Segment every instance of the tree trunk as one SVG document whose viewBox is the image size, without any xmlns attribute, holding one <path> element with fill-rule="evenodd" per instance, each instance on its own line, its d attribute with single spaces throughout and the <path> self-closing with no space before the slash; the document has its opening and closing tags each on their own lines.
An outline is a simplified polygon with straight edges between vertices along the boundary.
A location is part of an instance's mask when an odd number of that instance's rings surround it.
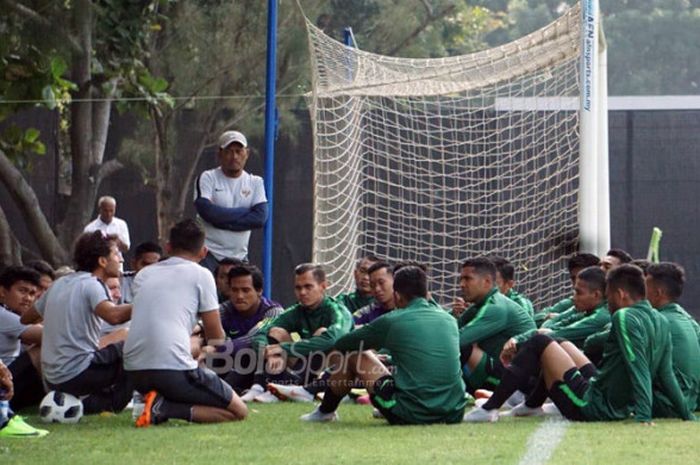
<svg viewBox="0 0 700 465">
<path fill-rule="evenodd" d="M 8 221 L 3 209 L 0 206 L 0 264 L 7 265 L 17 265 L 21 264 L 21 245 L 14 235 Z"/>
<path fill-rule="evenodd" d="M 29 230 L 33 236 L 39 248 L 41 255 L 54 266 L 66 265 L 70 257 L 52 230 L 40 206 L 34 191 L 21 173 L 0 149 L 0 178 L 19 208 L 27 224 Z"/>
</svg>

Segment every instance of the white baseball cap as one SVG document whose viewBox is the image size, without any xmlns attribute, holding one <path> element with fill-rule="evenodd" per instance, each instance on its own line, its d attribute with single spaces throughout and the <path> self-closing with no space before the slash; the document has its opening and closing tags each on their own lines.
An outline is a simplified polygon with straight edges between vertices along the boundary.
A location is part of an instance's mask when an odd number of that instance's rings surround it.
<svg viewBox="0 0 700 465">
<path fill-rule="evenodd" d="M 231 143 L 236 142 L 240 143 L 245 149 L 247 146 L 247 140 L 245 136 L 240 132 L 231 130 L 232 131 L 226 131 L 220 135 L 218 142 L 220 148 L 223 149 L 230 145 Z"/>
</svg>

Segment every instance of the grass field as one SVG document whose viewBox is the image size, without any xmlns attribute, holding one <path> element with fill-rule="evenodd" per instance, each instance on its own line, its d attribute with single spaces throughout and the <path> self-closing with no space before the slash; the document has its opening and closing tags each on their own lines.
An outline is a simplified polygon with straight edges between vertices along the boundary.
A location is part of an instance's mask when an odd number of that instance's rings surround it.
<svg viewBox="0 0 700 465">
<path fill-rule="evenodd" d="M 216 463 L 239 464 L 253 463 L 270 464 L 396 464 L 419 463 L 432 465 L 443 464 L 518 464 L 528 448 L 528 441 L 542 423 L 541 419 L 503 419 L 496 424 L 413 427 L 389 427 L 384 421 L 372 419 L 368 406 L 342 405 L 339 411 L 342 421 L 332 424 L 308 424 L 298 420 L 298 416 L 311 410 L 308 404 L 277 404 L 273 405 L 254 405 L 248 420 L 242 423 L 209 425 L 191 425 L 181 422 L 172 422 L 143 430 L 133 428 L 130 413 L 106 417 L 96 416 L 84 417 L 78 425 L 42 425 L 36 416 L 27 418 L 31 423 L 49 429 L 52 433 L 45 438 L 32 440 L 0 440 L 0 464 L 43 464 L 50 465 L 83 463 L 92 464 L 211 464 Z M 697 442 L 700 435 L 700 423 L 683 423 L 679 421 L 659 421 L 653 428 L 628 422 L 611 424 L 568 424 L 563 438 L 548 464 L 688 464 L 697 461 Z"/>
</svg>

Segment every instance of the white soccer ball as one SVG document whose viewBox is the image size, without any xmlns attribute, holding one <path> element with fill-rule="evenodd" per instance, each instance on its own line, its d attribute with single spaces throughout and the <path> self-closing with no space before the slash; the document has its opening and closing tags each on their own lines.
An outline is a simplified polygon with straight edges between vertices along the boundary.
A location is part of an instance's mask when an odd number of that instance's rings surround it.
<svg viewBox="0 0 700 465">
<path fill-rule="evenodd" d="M 47 423 L 58 423 L 73 424 L 79 422 L 83 415 L 83 405 L 81 400 L 72 395 L 57 391 L 51 391 L 43 398 L 40 404 L 40 416 L 43 421 Z"/>
</svg>

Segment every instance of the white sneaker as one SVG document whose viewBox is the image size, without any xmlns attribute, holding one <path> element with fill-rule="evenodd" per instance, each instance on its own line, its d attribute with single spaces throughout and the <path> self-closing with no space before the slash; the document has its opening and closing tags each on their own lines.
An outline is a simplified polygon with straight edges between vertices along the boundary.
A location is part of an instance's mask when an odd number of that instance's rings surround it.
<svg viewBox="0 0 700 465">
<path fill-rule="evenodd" d="M 265 390 L 262 386 L 258 384 L 254 384 L 246 393 L 241 396 L 241 400 L 244 402 L 253 402 L 256 397 L 265 392 Z"/>
<path fill-rule="evenodd" d="M 303 415 L 299 418 L 303 421 L 316 422 L 335 422 L 339 420 L 338 412 L 324 413 L 320 412 L 319 406 L 315 410 L 308 414 Z"/>
<path fill-rule="evenodd" d="M 479 398 L 474 401 L 475 408 L 476 407 L 483 407 L 483 405 L 490 399 L 486 398 Z"/>
<path fill-rule="evenodd" d="M 562 416 L 561 412 L 555 404 L 551 402 L 547 403 L 545 403 L 542 407 L 542 408 L 544 415 L 551 416 Z"/>
<path fill-rule="evenodd" d="M 504 404 L 504 406 L 511 409 L 524 402 L 525 401 L 525 397 L 523 393 L 519 391 L 515 391 L 506 401 Z"/>
<path fill-rule="evenodd" d="M 314 396 L 302 386 L 296 385 L 289 385 L 270 383 L 267 386 L 268 390 L 279 399 L 283 401 L 288 400 L 294 402 L 313 402 Z"/>
<path fill-rule="evenodd" d="M 524 401 L 511 409 L 507 411 L 502 413 L 501 415 L 506 416 L 517 417 L 540 416 L 544 415 L 543 407 L 534 407 L 536 408 L 528 407 Z"/>
<path fill-rule="evenodd" d="M 375 419 L 384 419 L 384 417 L 383 415 L 378 409 L 374 408 L 373 407 L 372 416 Z"/>
<path fill-rule="evenodd" d="M 468 413 L 464 416 L 463 421 L 466 422 L 494 422 L 498 421 L 499 417 L 498 410 L 495 409 L 491 410 L 485 410 L 481 407 L 475 407 Z"/>
<path fill-rule="evenodd" d="M 272 392 L 268 391 L 264 391 L 264 392 L 260 394 L 254 398 L 254 402 L 259 403 L 276 403 L 280 402 L 280 399 L 273 394 Z"/>
</svg>

